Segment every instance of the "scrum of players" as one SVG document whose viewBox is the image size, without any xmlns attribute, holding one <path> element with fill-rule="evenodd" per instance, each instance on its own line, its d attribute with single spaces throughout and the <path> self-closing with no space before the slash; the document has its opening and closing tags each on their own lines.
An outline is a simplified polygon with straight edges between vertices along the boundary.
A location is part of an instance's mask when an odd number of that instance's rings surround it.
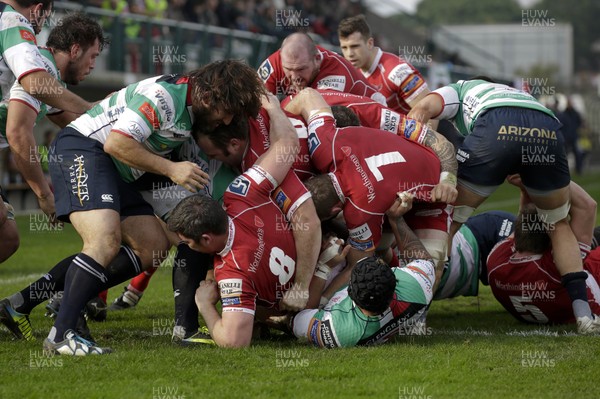
<svg viewBox="0 0 600 399">
<path fill-rule="evenodd" d="M 599 230 L 595 228 L 596 202 L 570 179 L 559 121 L 531 95 L 483 77 L 457 82 L 431 92 L 421 74 L 405 60 L 376 48 L 364 16 L 345 19 L 338 30 L 343 56 L 316 45 L 307 33 L 293 33 L 255 71 L 239 60 L 217 61 L 180 75 L 157 76 L 131 84 L 93 105 L 69 92 L 65 84 L 77 84 L 89 74 L 106 41 L 97 22 L 83 14 L 72 14 L 49 34 L 48 49 L 37 47 L 35 37 L 52 7 L 52 1 L 13 0 L 1 2 L 2 104 L 5 130 L 0 132 L 0 146 L 11 148 L 18 167 L 37 198 L 42 211 L 56 223 L 70 222 L 84 242 L 81 251 L 58 262 L 41 278 L 0 300 L 0 320 L 17 339 L 35 340 L 28 314 L 52 297 L 46 308 L 55 321 L 42 345 L 47 353 L 78 356 L 113 352 L 95 341 L 85 320 L 106 318 L 105 290 L 133 279 L 111 306 L 114 311 L 136 306 L 154 273 L 173 245 L 177 248 L 174 262 L 175 324 L 173 339 L 184 344 L 210 344 L 227 347 L 250 346 L 258 325 L 277 328 L 317 346 L 330 348 L 384 343 L 401 333 L 423 333 L 431 300 L 477 295 L 480 283 L 490 286 L 497 300 L 516 318 L 527 323 L 575 323 L 579 334 L 599 334 L 600 263 Z M 61 129 L 50 149 L 62 161 L 50 163 L 51 189 L 38 162 L 31 162 L 28 149 L 35 148 L 34 122 L 45 115 Z M 520 211 L 517 216 L 502 212 L 472 213 L 506 180 L 520 189 Z M 0 212 L 1 262 L 16 252 L 20 242 L 12 208 L 4 196 Z M 549 163 L 522 156 L 542 147 L 554 160 Z M 66 35 L 66 27 L 80 34 Z"/>
</svg>

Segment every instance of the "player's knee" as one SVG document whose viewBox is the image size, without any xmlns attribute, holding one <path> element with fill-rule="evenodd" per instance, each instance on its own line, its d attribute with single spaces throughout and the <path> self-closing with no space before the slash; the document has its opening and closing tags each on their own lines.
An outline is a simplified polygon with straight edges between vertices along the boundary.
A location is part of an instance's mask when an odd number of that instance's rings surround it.
<svg viewBox="0 0 600 399">
<path fill-rule="evenodd" d="M 554 225 L 561 221 L 566 221 L 569 212 L 570 206 L 570 202 L 566 201 L 564 204 L 557 208 L 549 210 L 542 209 L 538 207 L 536 207 L 538 215 L 543 222 L 550 225 Z"/>
<path fill-rule="evenodd" d="M 171 246 L 166 236 L 161 231 L 146 240 L 143 240 L 143 246 L 133 248 L 140 259 L 142 265 L 142 269 L 145 270 L 160 264 L 168 255 L 169 248 Z"/>
<path fill-rule="evenodd" d="M 2 232 L 0 239 L 2 241 L 2 245 L 0 251 L 0 263 L 4 262 L 14 254 L 18 249 L 20 245 L 20 239 L 16 225 L 13 221 L 14 228 L 6 223 L 3 227 Z"/>
</svg>

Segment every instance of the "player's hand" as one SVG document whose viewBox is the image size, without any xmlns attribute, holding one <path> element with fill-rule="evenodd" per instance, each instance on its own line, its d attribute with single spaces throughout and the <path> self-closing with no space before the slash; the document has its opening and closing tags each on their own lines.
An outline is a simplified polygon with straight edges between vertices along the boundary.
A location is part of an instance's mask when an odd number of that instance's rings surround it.
<svg viewBox="0 0 600 399">
<path fill-rule="evenodd" d="M 53 192 L 48 195 L 43 197 L 37 197 L 38 203 L 40 208 L 43 212 L 45 214 L 48 216 L 53 217 L 51 216 L 55 214 L 55 205 Z"/>
<path fill-rule="evenodd" d="M 509 175 L 505 178 L 508 183 L 513 185 L 521 189 L 525 189 L 521 179 L 520 174 L 511 174 L 513 175 Z"/>
<path fill-rule="evenodd" d="M 406 213 L 412 209 L 413 199 L 413 195 L 405 192 L 401 192 L 397 193 L 397 197 L 392 205 L 386 212 L 386 214 L 391 221 L 395 220 L 401 217 Z"/>
<path fill-rule="evenodd" d="M 458 194 L 458 192 L 455 185 L 444 182 L 441 182 L 432 189 L 431 194 L 431 202 L 442 202 L 451 204 L 455 202 Z"/>
<path fill-rule="evenodd" d="M 421 123 L 424 125 L 428 123 L 430 118 L 429 117 L 424 111 L 418 108 L 418 106 L 416 106 L 411 109 L 411 111 L 407 114 L 407 118 L 416 120 L 416 121 Z"/>
<path fill-rule="evenodd" d="M 293 284 L 291 288 L 286 291 L 283 295 L 283 297 L 279 305 L 279 310 L 285 310 L 297 312 L 305 309 L 308 299 L 309 293 L 308 288 L 304 288 L 297 284 Z"/>
<path fill-rule="evenodd" d="M 218 287 L 216 281 L 212 280 L 204 280 L 200 282 L 199 286 L 196 291 L 195 296 L 195 301 L 197 306 L 199 310 L 207 305 L 211 305 L 213 306 L 219 301 L 220 297 Z"/>
<path fill-rule="evenodd" d="M 261 104 L 264 109 L 268 112 L 272 110 L 280 110 L 281 108 L 280 103 L 277 97 L 271 93 L 267 93 L 267 94 L 262 96 L 261 98 L 262 102 Z"/>
<path fill-rule="evenodd" d="M 180 162 L 174 162 L 168 177 L 175 183 L 194 193 L 204 188 L 209 183 L 209 176 L 195 163 L 187 161 Z"/>
</svg>

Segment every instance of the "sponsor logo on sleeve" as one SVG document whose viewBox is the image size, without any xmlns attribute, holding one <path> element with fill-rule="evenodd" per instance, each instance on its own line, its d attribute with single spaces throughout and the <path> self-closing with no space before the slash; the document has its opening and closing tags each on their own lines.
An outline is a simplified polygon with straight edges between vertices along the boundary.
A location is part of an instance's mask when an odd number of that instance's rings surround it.
<svg viewBox="0 0 600 399">
<path fill-rule="evenodd" d="M 228 279 L 224 279 L 220 280 L 218 284 L 220 289 L 221 297 L 227 297 L 238 296 L 242 294 L 242 290 L 243 284 L 242 279 L 232 278 Z"/>
<path fill-rule="evenodd" d="M 423 84 L 423 83 L 422 79 L 418 76 L 413 76 L 411 79 L 404 83 L 401 89 L 406 95 L 410 94 Z"/>
<path fill-rule="evenodd" d="M 352 248 L 354 248 L 361 251 L 368 251 L 374 249 L 375 247 L 373 240 L 369 240 L 361 242 L 351 238 L 348 239 L 348 244 L 352 246 Z"/>
<path fill-rule="evenodd" d="M 372 238 L 372 233 L 367 223 L 365 223 L 355 228 L 349 230 L 349 236 L 354 239 L 357 240 L 363 241 Z"/>
<path fill-rule="evenodd" d="M 238 176 L 228 187 L 227 191 L 231 192 L 238 195 L 245 197 L 247 194 L 249 190 L 251 183 L 250 181 L 243 176 Z"/>
<path fill-rule="evenodd" d="M 330 320 L 321 321 L 320 327 L 320 339 L 324 347 L 329 348 L 334 348 L 339 346 L 336 341 L 334 337 L 332 329 Z"/>
<path fill-rule="evenodd" d="M 398 126 L 400 119 L 400 115 L 394 111 L 390 109 L 382 108 L 381 114 L 380 129 L 383 130 L 395 133 L 398 131 Z"/>
<path fill-rule="evenodd" d="M 241 303 L 241 298 L 239 297 L 223 297 L 222 300 L 222 306 L 231 306 L 240 305 Z"/>
<path fill-rule="evenodd" d="M 291 201 L 285 193 L 279 187 L 275 196 L 275 201 L 277 205 L 282 211 L 283 213 L 287 213 L 287 208 L 289 208 Z"/>
<path fill-rule="evenodd" d="M 20 35 L 22 39 L 32 43 L 35 44 L 36 44 L 36 40 L 35 35 L 31 32 L 25 29 L 20 29 Z"/>
<path fill-rule="evenodd" d="M 127 131 L 132 137 L 139 139 L 143 139 L 143 130 L 141 126 L 141 125 L 136 122 L 130 122 Z"/>
<path fill-rule="evenodd" d="M 263 62 L 259 68 L 258 73 L 263 82 L 266 82 L 272 73 L 273 71 L 272 65 L 268 59 Z"/>
<path fill-rule="evenodd" d="M 416 121 L 411 119 L 406 119 L 405 122 L 403 132 L 405 138 L 410 139 L 412 135 L 416 129 Z"/>
<path fill-rule="evenodd" d="M 308 336 L 309 336 L 311 342 L 317 346 L 319 346 L 319 342 L 320 343 L 318 334 L 319 330 L 320 320 L 314 319 L 314 317 L 311 321 L 311 323 L 312 323 L 309 328 L 309 332 Z"/>
<path fill-rule="evenodd" d="M 148 121 L 153 128 L 154 129 L 159 129 L 160 125 L 159 120 L 154 109 L 150 103 L 146 102 L 144 102 L 138 109 L 140 112 Z"/>
<path fill-rule="evenodd" d="M 413 73 L 413 69 L 407 64 L 406 63 L 395 66 L 391 71 L 388 76 L 388 80 L 392 82 L 396 86 L 400 87 L 403 82 L 407 77 Z"/>
<path fill-rule="evenodd" d="M 309 155 L 312 156 L 315 150 L 319 147 L 321 143 L 316 133 L 312 132 L 310 132 L 308 136 L 308 147 Z"/>
</svg>

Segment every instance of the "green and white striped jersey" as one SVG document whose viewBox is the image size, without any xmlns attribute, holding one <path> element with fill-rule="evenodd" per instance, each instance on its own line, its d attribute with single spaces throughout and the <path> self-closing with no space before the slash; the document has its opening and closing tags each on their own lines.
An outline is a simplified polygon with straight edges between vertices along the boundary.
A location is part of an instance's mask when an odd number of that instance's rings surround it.
<svg viewBox="0 0 600 399">
<path fill-rule="evenodd" d="M 441 299 L 450 298 L 458 296 L 477 296 L 479 285 L 480 260 L 479 245 L 472 231 L 464 224 L 455 235 L 452 242 L 452 247 L 450 260 L 441 278 L 441 280 L 433 299 Z"/>
<path fill-rule="evenodd" d="M 371 345 L 384 343 L 398 333 L 401 328 L 408 326 L 415 325 L 432 299 L 432 288 L 435 278 L 435 271 L 432 261 L 414 260 L 405 267 L 392 269 L 396 278 L 396 286 L 394 298 L 388 309 L 379 316 L 366 316 L 348 295 L 347 287 L 337 292 L 330 300 L 323 310 L 305 310 L 295 316 L 293 329 L 296 336 L 300 338 L 306 338 L 311 343 L 317 346 L 330 348 L 341 347 L 349 347 L 357 345 Z"/>
<path fill-rule="evenodd" d="M 35 34 L 29 21 L 21 14 L 8 5 L 0 2 L 0 99 L 0 149 L 8 146 L 6 139 L 6 125 L 7 109 L 11 88 L 16 81 L 31 72 L 47 70 L 47 62 L 44 61 L 45 57 L 40 52 L 36 44 Z"/>
<path fill-rule="evenodd" d="M 26 91 L 18 81 L 15 81 L 10 91 L 10 101 L 19 101 L 31 107 L 37 113 L 36 124 L 47 114 L 52 115 L 63 111 L 50 107 L 38 100 Z M 39 49 L 45 69 L 49 73 L 66 87 L 66 85 L 60 79 L 60 73 L 57 68 L 54 57 L 50 49 L 39 46 Z M 8 142 L 6 138 L 6 127 L 9 101 L 2 101 L 0 104 L 0 148 L 4 148 L 8 147 Z"/>
<path fill-rule="evenodd" d="M 165 75 L 146 79 L 128 86 L 104 99 L 69 125 L 85 136 L 96 140 L 104 144 L 110 132 L 114 131 L 127 136 L 143 144 L 147 150 L 159 156 L 166 157 L 191 137 L 191 131 L 194 120 L 189 97 L 190 87 L 188 83 L 188 78 L 177 75 Z M 145 172 L 131 167 L 113 158 L 120 174 L 125 181 L 132 182 L 141 176 Z"/>
<path fill-rule="evenodd" d="M 475 80 L 465 81 L 462 80 L 433 91 L 443 97 L 444 105 L 442 112 L 435 119 L 452 119 L 461 135 L 466 136 L 472 132 L 477 117 L 486 110 L 497 107 L 515 107 L 526 108 L 540 111 L 554 117 L 552 111 L 545 107 L 529 94 L 506 85 L 493 83 L 482 80 Z"/>
</svg>

